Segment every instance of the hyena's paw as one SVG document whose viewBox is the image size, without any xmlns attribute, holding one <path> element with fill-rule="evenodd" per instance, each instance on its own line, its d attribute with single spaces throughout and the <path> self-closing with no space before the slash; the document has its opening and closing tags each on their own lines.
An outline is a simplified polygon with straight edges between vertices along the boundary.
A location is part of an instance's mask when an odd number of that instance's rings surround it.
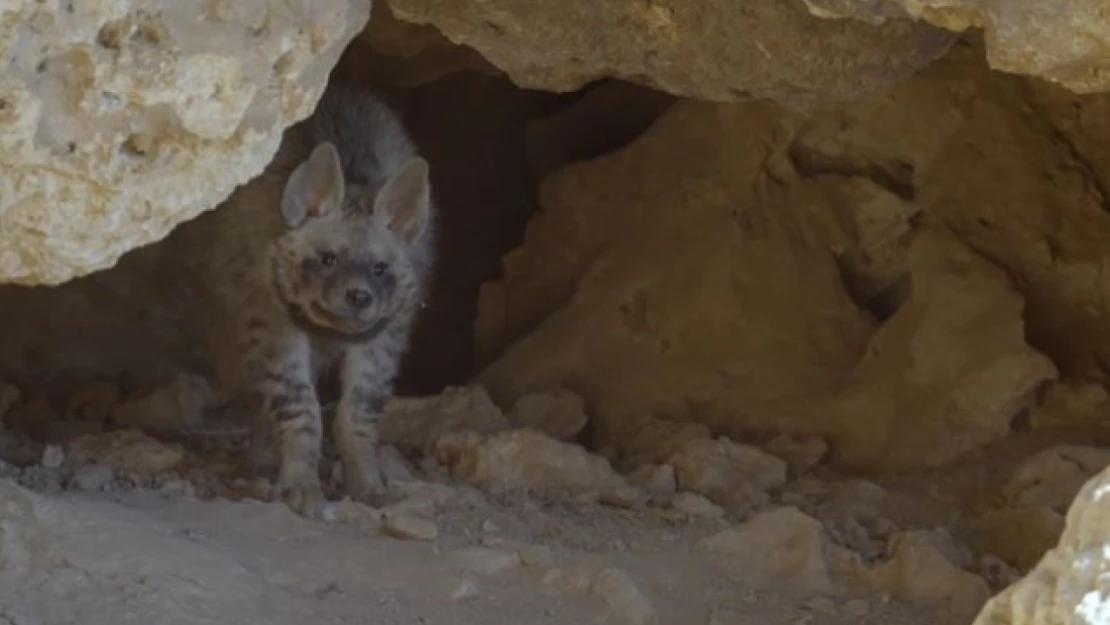
<svg viewBox="0 0 1110 625">
<path fill-rule="evenodd" d="M 310 518 L 320 518 L 325 499 L 318 477 L 310 473 L 302 472 L 298 474 L 283 476 L 274 487 L 273 499 L 282 501 L 292 510 L 298 514 Z"/>
</svg>

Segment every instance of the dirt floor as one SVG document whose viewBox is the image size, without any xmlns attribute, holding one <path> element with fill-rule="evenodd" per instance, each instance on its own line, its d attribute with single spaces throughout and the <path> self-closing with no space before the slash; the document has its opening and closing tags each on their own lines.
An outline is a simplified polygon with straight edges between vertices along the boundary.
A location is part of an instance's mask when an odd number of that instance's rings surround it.
<svg viewBox="0 0 1110 625">
<path fill-rule="evenodd" d="M 728 476 L 711 454 L 696 455 L 696 468 L 676 453 L 672 461 L 618 475 L 603 458 L 539 432 L 502 427 L 482 392 L 464 388 L 451 400 L 422 400 L 394 412 L 410 422 L 385 451 L 387 475 L 403 499 L 379 511 L 346 500 L 331 503 L 322 520 L 307 520 L 266 499 L 267 485 L 242 473 L 243 431 L 194 427 L 190 436 L 67 423 L 43 446 L 16 429 L 5 434 L 0 516 L 0 623 L 19 625 L 334 623 L 493 625 L 555 623 L 756 625 L 969 623 L 984 601 L 1019 574 L 1001 559 L 1021 560 L 1020 548 L 1037 542 L 1004 521 L 1005 531 L 981 529 L 992 514 L 1062 513 L 1081 481 L 1100 467 L 1098 457 L 1084 468 L 1084 454 L 1106 454 L 1101 449 L 1059 447 L 1079 434 L 1020 434 L 938 470 L 871 481 L 838 473 L 822 462 L 824 448 L 816 441 L 768 444 L 788 461 L 718 438 L 744 487 L 742 498 L 721 497 L 720 481 Z M 440 420 L 437 429 L 414 430 L 420 412 Z M 779 487 L 757 476 L 790 467 Z M 16 421 L 32 402 L 22 401 L 8 413 Z M 431 437 L 421 453 L 419 436 Z"/>
</svg>

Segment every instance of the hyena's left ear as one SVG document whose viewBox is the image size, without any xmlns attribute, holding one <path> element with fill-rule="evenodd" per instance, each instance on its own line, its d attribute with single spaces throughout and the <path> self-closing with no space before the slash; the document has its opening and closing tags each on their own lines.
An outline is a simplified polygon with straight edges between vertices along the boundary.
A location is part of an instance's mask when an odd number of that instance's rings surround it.
<svg viewBox="0 0 1110 625">
<path fill-rule="evenodd" d="M 425 232 L 429 224 L 431 208 L 431 194 L 429 176 L 429 166 L 426 160 L 420 157 L 414 157 L 407 162 L 389 179 L 377 195 L 374 204 L 374 213 L 386 220 L 388 227 L 407 243 L 415 243 Z"/>
<path fill-rule="evenodd" d="M 281 201 L 282 214 L 288 226 L 296 229 L 308 218 L 321 216 L 333 210 L 338 210 L 343 203 L 345 186 L 339 154 L 331 142 L 321 142 L 311 153 L 307 159 L 297 166 L 289 178 L 284 189 Z"/>
</svg>

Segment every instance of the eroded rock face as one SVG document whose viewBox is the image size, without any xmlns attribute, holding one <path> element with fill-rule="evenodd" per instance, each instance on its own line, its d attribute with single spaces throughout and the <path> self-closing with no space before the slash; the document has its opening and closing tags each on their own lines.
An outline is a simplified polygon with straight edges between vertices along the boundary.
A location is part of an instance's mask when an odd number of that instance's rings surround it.
<svg viewBox="0 0 1110 625">
<path fill-rule="evenodd" d="M 269 1 L 186 3 L 152 0 L 100 3 L 18 0 L 0 7 L 0 50 L 8 67 L 0 81 L 0 161 L 5 164 L 0 196 L 0 283 L 54 284 L 113 265 L 122 253 L 160 239 L 176 225 L 221 202 L 234 188 L 259 174 L 275 153 L 284 128 L 310 114 L 341 51 L 367 22 L 371 0 Z"/>
<path fill-rule="evenodd" d="M 850 98 L 903 80 L 944 52 L 955 36 L 932 26 L 901 19 L 877 26 L 854 20 L 819 20 L 808 14 L 802 2 L 773 0 L 737 3 L 704 0 L 675 2 L 670 0 L 593 2 L 589 0 L 496 0 L 491 2 L 412 0 L 390 0 L 394 15 L 402 21 L 435 25 L 450 41 L 473 47 L 523 87 L 569 92 L 599 78 L 616 77 L 651 86 L 675 94 L 719 101 L 746 99 L 749 95 L 794 100 Z"/>
<path fill-rule="evenodd" d="M 512 345 L 478 377 L 502 404 L 539 389 L 565 385 L 584 396 L 596 421 L 596 444 L 607 453 L 627 448 L 631 424 L 650 413 L 675 422 L 699 421 L 740 441 L 749 430 L 794 431 L 826 435 L 840 461 L 867 467 L 936 465 L 1007 433 L 1013 418 L 1031 404 L 1035 390 L 1058 374 L 1051 360 L 1026 344 L 1026 337 L 1064 331 L 1063 322 L 1092 314 L 1086 299 L 1101 297 L 1066 280 L 1094 260 L 1075 243 L 1050 262 L 1024 241 L 1044 235 L 1030 215 L 1091 225 L 1087 234 L 1065 230 L 1047 237 L 1088 236 L 1110 225 L 1086 200 L 1089 181 L 1076 174 L 1046 186 L 1042 172 L 1064 172 L 1073 156 L 1050 140 L 1051 130 L 1025 123 L 1029 88 L 1023 79 L 988 73 L 968 47 L 886 95 L 807 117 L 760 103 L 738 105 L 676 104 L 636 144 L 606 157 L 570 166 L 550 176 L 541 190 L 541 211 L 530 224 L 523 246 L 505 257 L 504 279 L 485 288 L 478 325 L 491 343 Z M 1084 343 L 1072 329 L 1065 341 L 1037 341 L 1060 353 L 1105 351 L 1105 342 Z M 1052 309 L 1026 306 L 1026 297 L 1048 304 L 1051 283 Z"/>
<path fill-rule="evenodd" d="M 879 0 L 868 2 L 856 2 L 849 0 L 804 0 L 810 12 L 821 17 L 852 18 L 880 24 L 889 19 L 915 18 L 956 32 L 981 27 L 986 34 L 987 57 L 993 67 L 1003 71 L 1037 76 L 1057 82 L 1076 92 L 1098 92 L 1110 89 L 1110 55 L 1107 51 L 1110 40 L 1110 23 L 1104 18 L 1109 5 L 1105 0 L 1077 0 L 1067 3 L 1065 10 L 1034 0 L 976 0 L 956 2 L 949 0 Z"/>
</svg>

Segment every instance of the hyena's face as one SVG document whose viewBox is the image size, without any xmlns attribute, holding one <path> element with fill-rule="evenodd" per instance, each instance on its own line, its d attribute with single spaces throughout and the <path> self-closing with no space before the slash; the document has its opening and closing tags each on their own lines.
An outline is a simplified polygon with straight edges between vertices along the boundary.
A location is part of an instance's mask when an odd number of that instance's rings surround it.
<svg viewBox="0 0 1110 625">
<path fill-rule="evenodd" d="M 272 258 L 274 279 L 279 294 L 293 314 L 319 328 L 354 338 L 378 330 L 397 314 L 416 305 L 420 292 L 417 273 L 407 249 L 426 231 L 430 201 L 426 162 L 415 158 L 394 175 L 377 194 L 365 187 L 345 186 L 336 151 L 326 142 L 292 173 L 285 191 L 282 209 L 290 230 L 274 244 Z"/>
</svg>

